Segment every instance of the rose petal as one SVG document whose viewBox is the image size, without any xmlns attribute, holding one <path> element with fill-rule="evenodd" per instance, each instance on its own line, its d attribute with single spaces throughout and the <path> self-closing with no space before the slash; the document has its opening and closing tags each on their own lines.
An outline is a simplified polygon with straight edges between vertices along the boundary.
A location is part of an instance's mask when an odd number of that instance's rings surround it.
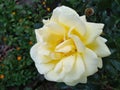
<svg viewBox="0 0 120 90">
<path fill-rule="evenodd" d="M 37 42 L 45 43 L 49 45 L 49 46 L 53 46 L 52 47 L 56 45 L 60 42 L 63 41 L 64 37 L 64 35 L 63 37 L 60 33 L 53 31 L 55 30 L 52 30 L 49 28 L 45 26 L 44 27 L 38 30 L 35 30 L 36 34 Z M 56 39 L 56 37 L 57 37 L 57 38 Z M 43 41 L 44 41 L 45 42 L 43 42 Z"/>
<path fill-rule="evenodd" d="M 36 66 L 38 71 L 40 74 L 44 74 L 48 72 L 54 68 L 55 64 L 53 63 L 41 64 L 35 63 L 35 67 Z"/>
<path fill-rule="evenodd" d="M 57 63 L 54 69 L 54 70 L 51 71 L 46 74 L 45 76 L 47 79 L 48 80 L 52 81 L 61 80 L 66 74 L 66 73 L 70 72 L 74 64 L 75 58 L 75 57 L 76 56 L 73 55 L 69 56 L 65 58 L 64 58 L 59 62 Z M 52 76 L 51 77 L 51 75 L 52 75 Z"/>
<path fill-rule="evenodd" d="M 63 6 L 59 7 L 55 9 L 54 8 L 53 14 L 51 18 L 51 20 L 59 22 L 64 25 L 70 28 L 74 26 L 78 33 L 83 36 L 85 34 L 86 30 L 85 25 L 81 20 L 79 17 L 79 16 L 73 9 Z"/>
<path fill-rule="evenodd" d="M 56 66 L 54 70 L 56 71 L 54 72 L 60 72 L 61 70 L 61 73 L 63 69 L 64 72 L 70 72 L 74 64 L 75 58 L 75 56 L 73 55 L 66 57 L 61 60 Z"/>
<path fill-rule="evenodd" d="M 85 15 L 78 17 L 81 18 L 79 19 L 83 21 L 81 22 L 85 22 L 83 23 L 87 22 L 86 17 Z"/>
<path fill-rule="evenodd" d="M 99 56 L 98 61 L 98 67 L 101 68 L 102 68 L 103 65 L 102 60 Z"/>
<path fill-rule="evenodd" d="M 93 42 L 102 32 L 102 30 L 104 26 L 104 24 L 102 24 L 90 23 L 86 22 L 87 31 L 84 37 L 84 42 L 86 45 Z"/>
<path fill-rule="evenodd" d="M 57 74 L 54 70 L 49 71 L 47 74 L 44 75 L 47 80 L 52 81 L 62 82 L 62 77 L 64 76 L 60 76 L 58 72 Z"/>
<path fill-rule="evenodd" d="M 54 32 L 63 36 L 65 35 L 65 31 L 64 27 L 63 27 L 55 22 L 54 22 L 50 21 L 52 22 L 47 23 L 45 26 L 50 30 Z"/>
<path fill-rule="evenodd" d="M 98 64 L 98 58 L 96 54 L 91 50 L 87 48 L 86 49 L 84 55 L 83 53 L 83 57 L 84 61 L 83 59 L 86 69 L 86 73 L 88 76 L 93 74 L 99 70 L 97 68 Z"/>
<path fill-rule="evenodd" d="M 68 36 L 74 41 L 74 42 L 76 46 L 78 52 L 83 52 L 85 50 L 85 46 L 84 45 L 78 36 L 72 34 Z"/>
<path fill-rule="evenodd" d="M 43 23 L 45 24 L 49 23 L 50 20 L 49 19 L 47 20 L 43 19 Z"/>
<path fill-rule="evenodd" d="M 87 77 L 85 76 L 81 77 L 80 79 L 70 82 L 66 82 L 64 83 L 70 86 L 74 86 L 79 83 L 86 83 L 87 81 Z"/>
<path fill-rule="evenodd" d="M 66 13 L 70 14 L 71 13 L 78 17 L 80 16 L 76 13 L 76 11 L 68 7 L 64 6 L 60 6 L 60 7 L 55 8 L 53 11 L 51 18 L 52 21 L 58 22 L 58 21 L 60 14 Z"/>
<path fill-rule="evenodd" d="M 110 55 L 110 51 L 106 45 L 105 43 L 106 41 L 107 40 L 101 37 L 99 37 L 96 39 L 97 40 L 87 46 L 94 51 L 99 57 L 105 57 Z"/>
<path fill-rule="evenodd" d="M 37 42 L 44 43 L 44 41 L 41 34 L 42 34 L 42 29 L 35 29 L 35 31 Z"/>
<path fill-rule="evenodd" d="M 50 52 L 45 46 L 46 45 L 40 44 L 42 43 L 37 43 L 31 48 L 30 52 L 31 58 L 37 63 L 46 63 L 50 61 L 51 61 L 49 57 L 46 56 L 49 56 Z"/>
<path fill-rule="evenodd" d="M 82 58 L 78 53 L 76 56 L 76 59 L 74 65 L 69 73 L 67 73 L 63 80 L 65 82 L 74 82 L 74 80 L 77 84 L 79 81 L 76 82 L 76 80 L 79 80 L 83 74 L 84 74 L 85 70 L 84 64 Z"/>
<path fill-rule="evenodd" d="M 75 49 L 75 47 L 73 41 L 71 39 L 67 39 L 69 40 L 66 40 L 56 46 L 55 51 L 58 52 L 68 53 L 68 52 L 76 50 Z"/>
</svg>

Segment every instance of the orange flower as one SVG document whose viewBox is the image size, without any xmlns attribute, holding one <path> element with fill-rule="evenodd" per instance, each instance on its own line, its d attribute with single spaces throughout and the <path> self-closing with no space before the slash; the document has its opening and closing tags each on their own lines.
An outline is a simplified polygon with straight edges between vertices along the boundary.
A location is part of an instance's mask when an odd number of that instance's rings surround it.
<svg viewBox="0 0 120 90">
<path fill-rule="evenodd" d="M 16 50 L 20 50 L 20 47 L 17 47 Z"/>
<path fill-rule="evenodd" d="M 23 58 L 20 56 L 18 56 L 17 59 L 19 61 Z"/>
<path fill-rule="evenodd" d="M 29 45 L 32 45 L 33 44 L 32 41 L 29 41 Z"/>
<path fill-rule="evenodd" d="M 3 79 L 4 77 L 4 75 L 2 73 L 0 76 L 0 79 Z"/>
</svg>

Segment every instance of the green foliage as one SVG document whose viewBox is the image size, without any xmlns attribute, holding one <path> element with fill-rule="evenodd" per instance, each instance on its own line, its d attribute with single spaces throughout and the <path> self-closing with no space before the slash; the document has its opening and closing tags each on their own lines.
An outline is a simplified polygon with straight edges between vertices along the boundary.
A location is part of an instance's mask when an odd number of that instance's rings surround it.
<svg viewBox="0 0 120 90">
<path fill-rule="evenodd" d="M 43 9 L 41 5 L 38 6 L 40 7 L 36 7 L 32 8 L 31 6 L 16 4 L 15 1 L 6 0 L 8 1 L 1 0 L 0 3 L 0 37 L 1 55 L 4 54 L 4 56 L 1 56 L 0 61 L 0 75 L 4 75 L 4 79 L 0 79 L 0 87 L 4 87 L 5 88 L 15 86 L 24 86 L 30 83 L 36 79 L 36 78 L 40 78 L 38 77 L 38 73 L 35 67 L 33 62 L 30 57 L 29 52 L 30 48 L 35 41 L 34 29 L 42 26 L 42 24 L 41 22 L 44 15 L 48 15 L 46 13 L 47 11 Z M 3 47 L 9 47 L 11 48 L 7 51 L 5 51 Z"/>
<path fill-rule="evenodd" d="M 8 89 L 22 90 L 20 89 L 29 90 L 33 90 L 31 89 L 40 90 L 72 90 L 102 90 L 100 89 L 107 90 L 119 90 L 120 86 L 120 0 L 46 0 L 45 4 L 43 4 L 43 0 L 33 0 L 32 2 L 28 3 L 21 3 L 19 4 L 13 0 L 0 0 L 0 52 L 1 56 L 0 57 L 0 75 L 4 75 L 4 77 L 0 79 L 0 89 L 3 90 Z M 83 15 L 86 14 L 87 18 L 88 21 L 95 22 L 104 23 L 105 25 L 104 32 L 102 36 L 108 39 L 107 45 L 108 45 L 110 49 L 112 54 L 108 57 L 103 59 L 103 68 L 98 71 L 97 73 L 92 76 L 91 75 L 88 79 L 88 83 L 86 84 L 79 84 L 73 87 L 66 86 L 64 83 L 53 83 L 45 80 L 43 76 L 39 75 L 34 65 L 34 63 L 31 59 L 29 53 L 29 51 L 32 45 L 36 42 L 35 39 L 34 29 L 38 28 L 42 26 L 42 19 L 45 18 L 49 18 L 53 9 L 59 5 L 65 5 L 70 7 L 76 10 L 79 14 L 79 15 Z M 89 12 L 85 12 L 86 8 L 91 8 L 95 11 L 90 14 Z M 7 50 L 3 49 L 7 47 L 11 47 Z M 50 11 L 46 9 L 50 7 Z"/>
</svg>

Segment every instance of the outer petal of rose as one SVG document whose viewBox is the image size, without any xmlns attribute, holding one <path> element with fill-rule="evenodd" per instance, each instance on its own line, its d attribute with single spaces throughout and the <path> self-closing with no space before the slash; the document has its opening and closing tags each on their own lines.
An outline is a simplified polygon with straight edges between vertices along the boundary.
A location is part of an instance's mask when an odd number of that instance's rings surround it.
<svg viewBox="0 0 120 90">
<path fill-rule="evenodd" d="M 97 66 L 98 68 L 98 58 L 96 54 L 91 50 L 88 48 L 87 47 L 83 55 L 83 57 L 84 61 L 83 59 L 86 69 L 86 72 L 87 76 L 91 75 L 98 71 Z"/>
<path fill-rule="evenodd" d="M 80 18 L 80 21 L 81 19 L 83 23 L 86 23 L 87 22 L 86 17 L 84 14 L 83 16 L 78 17 Z"/>
<path fill-rule="evenodd" d="M 74 64 L 75 58 L 76 57 L 72 55 L 67 57 L 66 57 L 61 60 L 61 61 L 56 64 L 55 68 L 46 74 L 45 76 L 48 80 L 53 81 L 61 80 L 66 74 L 66 73 L 70 72 Z"/>
<path fill-rule="evenodd" d="M 102 24 L 90 23 L 86 22 L 85 24 L 87 29 L 87 31 L 84 37 L 84 42 L 86 45 L 93 42 L 102 32 L 102 31 L 104 24 Z"/>
<path fill-rule="evenodd" d="M 74 86 L 79 83 L 87 83 L 87 78 L 86 71 L 79 77 L 80 78 L 71 82 L 65 82 L 66 84 L 70 86 Z M 85 68 L 85 67 L 84 66 L 84 68 Z"/>
<path fill-rule="evenodd" d="M 48 73 L 44 74 L 45 78 L 50 81 L 52 81 L 63 82 L 63 77 L 65 76 L 65 72 L 63 70 L 61 73 L 57 72 L 53 69 L 54 70 L 50 70 Z M 61 64 L 61 63 L 60 62 L 60 64 Z M 61 69 L 61 66 L 60 67 Z"/>
<path fill-rule="evenodd" d="M 51 21 L 45 25 L 49 30 L 53 30 L 52 31 L 61 35 L 64 36 L 65 32 L 64 26 L 63 28 L 60 24 L 58 24 L 55 22 Z"/>
<path fill-rule="evenodd" d="M 37 69 L 40 74 L 44 74 L 48 72 L 54 68 L 55 64 L 53 63 L 49 63 L 41 64 L 35 63 L 35 65 Z"/>
<path fill-rule="evenodd" d="M 39 30 L 35 30 L 36 34 L 37 41 L 39 42 L 46 43 L 49 45 L 53 46 L 57 44 L 63 40 L 64 38 L 62 35 L 56 32 L 55 32 L 47 27 L 46 26 L 44 27 L 43 28 Z M 57 38 L 56 39 L 56 37 L 57 37 Z M 43 41 L 44 41 L 45 42 L 43 42 Z"/>
<path fill-rule="evenodd" d="M 105 57 L 110 55 L 110 52 L 108 48 L 105 43 L 106 41 L 104 38 L 100 37 L 96 38 L 96 41 L 95 41 L 89 45 L 87 46 L 94 51 L 99 57 Z"/>
<path fill-rule="evenodd" d="M 61 60 L 55 67 L 54 70 L 55 72 L 59 72 L 59 73 L 63 71 L 66 72 L 70 72 L 74 64 L 75 59 L 75 55 L 71 55 L 71 56 L 66 57 Z"/>
<path fill-rule="evenodd" d="M 101 68 L 102 68 L 103 65 L 102 60 L 99 56 L 98 61 L 98 67 Z"/>
<path fill-rule="evenodd" d="M 44 29 L 39 28 L 41 29 L 35 29 L 35 31 L 37 42 L 43 43 L 44 42 L 41 34 L 42 34 L 42 30 Z"/>
<path fill-rule="evenodd" d="M 70 86 L 74 86 L 79 83 L 86 83 L 87 82 L 87 78 L 88 77 L 84 76 L 79 79 L 72 82 L 65 82 L 66 84 Z"/>
<path fill-rule="evenodd" d="M 72 34 L 68 36 L 74 41 L 74 42 L 78 52 L 83 52 L 85 50 L 85 46 L 84 45 L 78 36 Z"/>
<path fill-rule="evenodd" d="M 80 20 L 79 16 L 73 9 L 63 6 L 56 8 L 53 12 L 53 14 L 51 18 L 51 20 L 57 20 L 55 21 L 59 22 L 64 25 L 70 28 L 74 26 L 76 30 L 79 34 L 83 36 L 84 35 L 86 31 L 85 24 Z"/>
<path fill-rule="evenodd" d="M 49 23 L 50 20 L 49 19 L 47 20 L 43 19 L 43 21 L 41 21 L 45 24 Z"/>
<path fill-rule="evenodd" d="M 47 62 L 51 61 L 49 57 L 47 57 L 50 53 L 49 49 L 48 51 L 46 47 L 45 49 L 45 46 L 40 43 L 37 43 L 31 48 L 30 53 L 31 57 L 34 61 L 34 62 L 39 64 L 42 63 L 49 63 Z"/>
<path fill-rule="evenodd" d="M 76 11 L 68 7 L 64 6 L 59 6 L 61 7 L 58 7 L 54 9 L 50 20 L 57 22 L 58 22 L 59 16 L 60 14 L 65 13 L 69 13 L 70 14 L 71 13 L 77 16 L 78 18 L 79 16 L 76 12 Z"/>
<path fill-rule="evenodd" d="M 81 56 L 79 55 L 81 54 L 77 54 L 76 57 L 76 59 L 74 65 L 69 73 L 66 74 L 63 80 L 64 82 L 68 84 L 69 83 L 73 83 L 73 81 L 75 85 L 76 84 L 80 82 L 81 81 L 79 81 L 82 75 L 84 74 L 85 70 L 84 64 Z"/>
<path fill-rule="evenodd" d="M 61 76 L 58 72 L 57 74 L 54 70 L 49 71 L 47 74 L 44 74 L 45 78 L 50 81 L 52 81 L 63 82 L 62 79 L 64 75 L 64 72 Z"/>
</svg>

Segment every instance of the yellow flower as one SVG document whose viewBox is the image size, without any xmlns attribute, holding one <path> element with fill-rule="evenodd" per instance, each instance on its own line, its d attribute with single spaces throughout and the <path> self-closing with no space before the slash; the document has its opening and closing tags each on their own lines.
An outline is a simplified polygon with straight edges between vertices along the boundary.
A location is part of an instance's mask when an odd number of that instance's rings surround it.
<svg viewBox="0 0 120 90">
<path fill-rule="evenodd" d="M 44 1 L 41 3 L 44 5 L 47 3 Z"/>
<path fill-rule="evenodd" d="M 55 8 L 50 19 L 46 20 L 43 20 L 44 25 L 42 28 L 38 29 L 35 30 L 37 41 L 37 43 L 31 48 L 30 53 L 31 56 L 34 61 L 39 73 L 44 75 L 47 80 L 52 81 L 59 82 L 63 82 L 67 84 L 68 85 L 73 86 L 77 84 L 78 83 L 86 83 L 87 81 L 87 77 L 97 72 L 98 68 L 102 68 L 102 57 L 105 57 L 111 54 L 108 48 L 105 43 L 107 40 L 99 35 L 101 35 L 104 24 L 98 23 L 93 23 L 87 22 L 85 16 L 79 16 L 74 10 L 70 8 L 65 6 Z"/>
<path fill-rule="evenodd" d="M 45 9 L 49 12 L 50 12 L 50 8 L 48 7 Z"/>
<path fill-rule="evenodd" d="M 13 13 L 12 11 L 12 15 L 15 15 L 16 14 L 15 10 Z"/>
</svg>

